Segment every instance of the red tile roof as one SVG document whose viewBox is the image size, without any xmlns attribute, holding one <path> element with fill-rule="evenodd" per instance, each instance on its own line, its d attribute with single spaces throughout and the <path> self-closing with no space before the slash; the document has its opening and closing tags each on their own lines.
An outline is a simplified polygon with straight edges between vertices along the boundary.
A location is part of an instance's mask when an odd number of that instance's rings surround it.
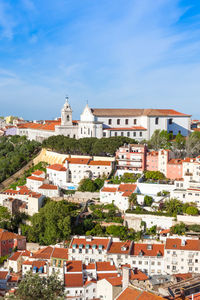
<svg viewBox="0 0 200 300">
<path fill-rule="evenodd" d="M 135 269 L 136 270 L 131 270 L 130 273 L 130 280 L 134 280 L 143 281 L 148 280 L 148 276 L 146 274 L 139 270 Z"/>
<path fill-rule="evenodd" d="M 45 259 L 50 259 L 53 252 L 53 247 L 48 246 L 48 247 L 43 248 L 34 253 L 32 257 L 34 258 Z"/>
<path fill-rule="evenodd" d="M 96 269 L 96 267 L 94 263 L 89 263 L 88 265 L 84 264 L 83 267 L 83 269 L 89 270 L 94 269 Z"/>
<path fill-rule="evenodd" d="M 52 258 L 55 258 L 66 259 L 67 261 L 68 257 L 68 249 L 64 248 L 54 248 L 53 252 L 52 253 Z"/>
<path fill-rule="evenodd" d="M 114 277 L 104 278 L 113 286 L 121 286 L 122 284 L 122 276 L 118 276 L 120 277 Z"/>
<path fill-rule="evenodd" d="M 8 271 L 0 271 L 0 280 L 5 280 L 8 274 Z"/>
<path fill-rule="evenodd" d="M 160 254 L 161 254 L 162 257 L 164 254 L 164 245 L 162 244 L 144 244 L 134 243 L 131 251 L 131 255 L 137 256 L 141 254 L 143 255 L 141 256 L 156 256 Z"/>
<path fill-rule="evenodd" d="M 200 240 L 191 240 L 187 239 L 185 242 L 185 246 L 184 244 L 181 244 L 181 239 L 173 239 L 168 238 L 166 241 L 165 247 L 166 249 L 181 250 L 188 250 L 199 251 L 200 249 Z"/>
<path fill-rule="evenodd" d="M 99 165 L 110 166 L 112 162 L 110 161 L 96 161 L 93 160 L 89 161 L 88 165 Z"/>
<path fill-rule="evenodd" d="M 102 187 L 104 188 L 100 191 L 105 192 L 112 192 L 113 193 L 117 191 L 117 188 L 106 187 Z"/>
<path fill-rule="evenodd" d="M 131 287 L 127 287 L 116 299 L 117 300 L 128 300 L 126 299 L 135 300 L 164 300 L 164 298 L 153 294 L 148 292 L 142 291 L 137 290 Z"/>
<path fill-rule="evenodd" d="M 72 247 L 72 245 L 76 244 L 78 246 L 82 244 L 83 245 L 83 249 L 86 245 L 89 245 L 91 248 L 94 244 L 95 245 L 98 247 L 100 245 L 102 245 L 104 250 L 105 249 L 106 249 L 108 245 L 109 241 L 109 238 L 101 239 L 103 238 L 92 238 L 91 242 L 90 240 L 86 240 L 86 238 L 74 238 L 70 247 L 71 249 Z"/>
<path fill-rule="evenodd" d="M 0 229 L 0 241 L 2 241 L 14 239 L 25 239 L 25 237 L 21 235 L 16 234 L 5 230 L 4 229 Z"/>
<path fill-rule="evenodd" d="M 96 262 L 96 268 L 97 272 L 111 271 L 115 271 L 117 270 L 114 264 L 112 266 L 110 262 Z"/>
<path fill-rule="evenodd" d="M 35 176 L 39 176 L 43 174 L 44 174 L 44 172 L 40 170 L 37 170 L 33 172 L 32 175 Z"/>
<path fill-rule="evenodd" d="M 22 252 L 14 252 L 13 255 L 8 259 L 12 261 L 17 261 L 18 259 L 22 254 Z"/>
<path fill-rule="evenodd" d="M 90 158 L 68 158 L 65 160 L 69 162 L 67 163 L 74 164 L 88 164 L 90 160 Z"/>
<path fill-rule="evenodd" d="M 67 273 L 64 275 L 65 287 L 82 287 L 83 285 L 83 276 L 81 272 L 81 274 L 77 274 Z"/>
<path fill-rule="evenodd" d="M 82 261 L 68 261 L 67 260 L 66 265 L 67 272 L 82 272 Z"/>
<path fill-rule="evenodd" d="M 110 247 L 108 251 L 109 254 L 114 254 L 118 253 L 123 254 L 128 254 L 130 252 L 131 242 L 132 241 L 128 241 L 124 242 L 112 242 Z"/>
<path fill-rule="evenodd" d="M 39 189 L 52 190 L 58 190 L 58 187 L 52 184 L 42 184 L 39 188 Z"/>
<path fill-rule="evenodd" d="M 46 179 L 39 177 L 34 176 L 30 176 L 28 177 L 27 178 L 27 179 L 37 181 L 41 181 L 42 182 Z"/>
<path fill-rule="evenodd" d="M 96 116 L 119 116 L 123 117 L 128 116 L 143 116 L 141 115 L 148 116 L 190 116 L 171 109 L 102 109 L 94 108 L 90 110 L 92 111 L 92 113 Z"/>
<path fill-rule="evenodd" d="M 170 164 L 181 165 L 183 161 L 182 159 L 172 159 L 170 160 L 169 160 L 168 164 Z"/>
<path fill-rule="evenodd" d="M 66 171 L 67 169 L 61 164 L 54 164 L 47 167 L 47 169 L 49 169 L 59 171 Z"/>
<path fill-rule="evenodd" d="M 111 278 L 115 277 L 118 277 L 118 273 L 98 273 L 97 275 L 97 279 L 100 280 L 109 278 L 113 277 Z"/>
<path fill-rule="evenodd" d="M 136 190 L 137 186 L 136 184 L 125 184 L 121 183 L 119 186 L 118 190 L 119 192 L 123 192 L 122 196 L 127 197 L 128 197 Z"/>
</svg>

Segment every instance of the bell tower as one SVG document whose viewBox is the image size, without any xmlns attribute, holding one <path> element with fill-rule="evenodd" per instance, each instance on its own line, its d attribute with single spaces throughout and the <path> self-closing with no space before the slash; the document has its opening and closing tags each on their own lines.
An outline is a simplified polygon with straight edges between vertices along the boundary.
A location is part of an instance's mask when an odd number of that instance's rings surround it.
<svg viewBox="0 0 200 300">
<path fill-rule="evenodd" d="M 66 96 L 66 101 L 61 111 L 61 126 L 72 126 L 72 111 L 71 107 L 69 103 L 69 98 L 70 97 Z"/>
</svg>

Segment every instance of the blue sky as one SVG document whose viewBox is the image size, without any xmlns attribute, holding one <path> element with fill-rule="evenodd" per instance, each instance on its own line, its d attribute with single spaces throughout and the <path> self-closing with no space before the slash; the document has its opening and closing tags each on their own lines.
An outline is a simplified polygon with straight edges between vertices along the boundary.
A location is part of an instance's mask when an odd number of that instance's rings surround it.
<svg viewBox="0 0 200 300">
<path fill-rule="evenodd" d="M 69 95 L 74 115 L 74 120 L 78 118 L 87 101 L 91 107 L 140 108 L 173 108 L 186 113 L 191 113 L 195 118 L 200 116 L 200 0 L 58 0 L 0 0 L 0 93 L 1 115 L 17 115 L 29 119 L 51 119 L 58 116 L 65 100 L 65 94 Z"/>
</svg>

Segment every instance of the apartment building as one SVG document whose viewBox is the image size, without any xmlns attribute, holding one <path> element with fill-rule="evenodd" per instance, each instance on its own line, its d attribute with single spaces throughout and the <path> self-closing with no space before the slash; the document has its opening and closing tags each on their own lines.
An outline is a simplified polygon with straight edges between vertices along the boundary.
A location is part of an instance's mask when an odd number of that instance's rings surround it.
<svg viewBox="0 0 200 300">
<path fill-rule="evenodd" d="M 119 174 L 123 174 L 119 171 L 123 170 L 125 172 L 131 172 L 142 173 L 146 168 L 146 164 L 147 146 L 145 145 L 133 144 L 129 144 L 122 147 L 121 147 L 116 151 L 117 169 Z"/>
<path fill-rule="evenodd" d="M 105 182 L 104 186 L 103 187 L 100 191 L 100 202 L 107 204 L 108 203 L 116 205 L 121 211 L 126 211 L 129 207 L 129 195 L 130 197 L 133 193 L 137 193 L 139 191 L 136 184 L 126 183 L 122 183 L 118 185 L 116 184 L 110 184 L 109 182 Z"/>
<path fill-rule="evenodd" d="M 165 258 L 165 262 L 164 266 L 165 268 L 164 272 L 168 274 L 181 273 L 199 273 L 200 271 L 200 264 L 199 266 L 200 258 L 200 240 L 198 239 L 191 239 L 184 237 L 180 238 L 167 238 L 166 241 L 164 253 Z"/>
</svg>

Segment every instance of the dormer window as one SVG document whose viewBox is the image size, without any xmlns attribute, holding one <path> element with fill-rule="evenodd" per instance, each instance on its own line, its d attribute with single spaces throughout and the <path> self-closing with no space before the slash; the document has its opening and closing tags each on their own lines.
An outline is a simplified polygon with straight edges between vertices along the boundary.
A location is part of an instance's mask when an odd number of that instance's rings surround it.
<svg viewBox="0 0 200 300">
<path fill-rule="evenodd" d="M 151 244 L 148 244 L 147 246 L 147 250 L 152 250 L 152 248 L 153 248 Z"/>
<path fill-rule="evenodd" d="M 121 251 L 126 251 L 127 250 L 127 246 L 123 245 L 121 248 Z"/>
<path fill-rule="evenodd" d="M 77 244 L 73 244 L 72 247 L 74 249 L 78 248 L 77 247 Z"/>
<path fill-rule="evenodd" d="M 157 257 L 163 256 L 161 255 L 163 254 L 159 251 L 158 250 Z"/>
<path fill-rule="evenodd" d="M 139 256 L 143 256 L 144 254 L 145 253 L 141 250 L 139 253 Z"/>
</svg>

